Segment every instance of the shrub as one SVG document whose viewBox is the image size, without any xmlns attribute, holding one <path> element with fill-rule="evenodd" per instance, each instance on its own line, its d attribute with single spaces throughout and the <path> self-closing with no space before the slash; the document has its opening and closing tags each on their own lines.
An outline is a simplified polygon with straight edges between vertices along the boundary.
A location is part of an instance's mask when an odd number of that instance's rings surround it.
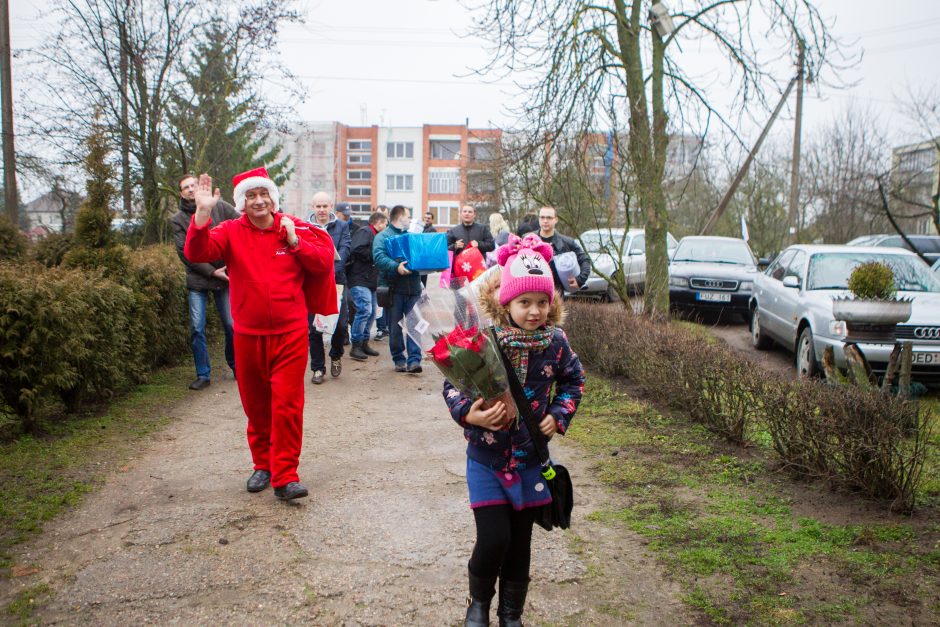
<svg viewBox="0 0 940 627">
<path fill-rule="evenodd" d="M 827 385 L 821 382 L 786 380 L 761 370 L 722 344 L 708 344 L 704 339 L 679 326 L 654 322 L 619 308 L 570 303 L 566 329 L 574 347 L 584 361 L 603 374 L 627 377 L 655 402 L 686 412 L 692 420 L 733 442 L 743 444 L 758 426 L 768 430 L 774 450 L 787 470 L 800 477 L 819 479 L 889 502 L 893 510 L 908 511 L 914 507 L 930 435 L 928 410 L 918 405 L 860 388 Z"/>
<path fill-rule="evenodd" d="M 848 288 L 856 298 L 863 299 L 890 300 L 895 298 L 897 289 L 892 269 L 886 264 L 879 262 L 869 262 L 858 265 L 852 272 L 848 282 Z"/>
<path fill-rule="evenodd" d="M 172 247 L 155 246 L 127 256 L 127 265 L 117 277 L 109 277 L 99 270 L 59 268 L 49 269 L 37 263 L 0 263 L 0 399 L 15 411 L 24 429 L 34 429 L 38 410 L 60 400 L 74 410 L 83 402 L 105 398 L 142 380 L 149 368 L 170 362 L 186 352 L 188 333 L 184 275 Z"/>
<path fill-rule="evenodd" d="M 27 248 L 27 239 L 13 223 L 9 219 L 6 215 L 0 215 L 0 260 L 7 259 L 17 259 L 23 257 Z"/>
<path fill-rule="evenodd" d="M 30 251 L 30 258 L 35 261 L 49 268 L 61 265 L 65 255 L 74 245 L 74 239 L 72 234 L 68 233 L 50 233 L 35 242 Z"/>
</svg>

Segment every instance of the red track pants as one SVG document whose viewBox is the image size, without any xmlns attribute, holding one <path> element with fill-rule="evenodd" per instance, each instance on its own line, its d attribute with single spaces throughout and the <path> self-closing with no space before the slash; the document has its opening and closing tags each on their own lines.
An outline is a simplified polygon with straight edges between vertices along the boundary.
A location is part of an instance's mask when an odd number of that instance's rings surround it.
<svg viewBox="0 0 940 627">
<path fill-rule="evenodd" d="M 299 480 L 297 470 L 301 448 L 303 428 L 304 388 L 308 347 L 308 333 L 305 327 L 297 330 L 275 335 L 250 335 L 235 333 L 234 344 L 238 387 L 243 407 L 248 419 L 247 436 L 255 470 L 267 470 L 272 473 L 271 486 L 278 487 Z"/>
</svg>

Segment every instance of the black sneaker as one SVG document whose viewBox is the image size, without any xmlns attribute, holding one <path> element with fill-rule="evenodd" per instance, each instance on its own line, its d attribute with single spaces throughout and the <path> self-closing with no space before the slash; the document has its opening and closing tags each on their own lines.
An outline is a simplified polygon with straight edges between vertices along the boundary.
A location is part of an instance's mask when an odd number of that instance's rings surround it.
<svg viewBox="0 0 940 627">
<path fill-rule="evenodd" d="M 384 330 L 377 330 L 375 337 L 374 336 L 375 341 L 380 341 L 384 339 L 388 336 L 388 331 Z"/>
<path fill-rule="evenodd" d="M 339 377 L 342 371 L 342 366 L 341 357 L 336 359 L 331 359 L 330 373 L 333 378 Z"/>
<path fill-rule="evenodd" d="M 397 372 L 402 373 L 407 372 L 407 368 L 405 364 L 396 364 L 394 367 L 395 372 Z"/>
<path fill-rule="evenodd" d="M 198 391 L 206 388 L 210 386 L 211 382 L 209 378 L 199 377 L 189 385 L 189 389 Z"/>
<path fill-rule="evenodd" d="M 378 351 L 376 351 L 369 346 L 368 341 L 363 341 L 361 344 L 361 350 L 365 355 L 374 357 L 379 355 Z"/>
<path fill-rule="evenodd" d="M 246 490 L 253 493 L 265 490 L 270 484 L 271 473 L 269 471 L 261 470 L 255 470 L 247 481 Z"/>
<path fill-rule="evenodd" d="M 274 488 L 274 495 L 280 500 L 290 500 L 309 496 L 307 488 L 298 482 L 291 482 L 283 486 Z"/>
<path fill-rule="evenodd" d="M 322 384 L 324 379 L 324 372 L 321 370 L 316 370 L 312 372 L 311 382 L 314 384 Z"/>
<path fill-rule="evenodd" d="M 422 367 L 419 363 L 407 367 L 407 371 L 408 373 L 417 374 L 422 372 L 423 371 Z"/>
</svg>

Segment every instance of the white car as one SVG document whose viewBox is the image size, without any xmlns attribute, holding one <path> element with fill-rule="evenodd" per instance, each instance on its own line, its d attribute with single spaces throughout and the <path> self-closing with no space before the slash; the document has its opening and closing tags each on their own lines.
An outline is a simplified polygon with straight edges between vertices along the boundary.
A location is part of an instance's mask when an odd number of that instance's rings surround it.
<svg viewBox="0 0 940 627">
<path fill-rule="evenodd" d="M 845 368 L 844 346 L 847 335 L 846 323 L 833 319 L 832 308 L 833 298 L 850 296 L 847 284 L 852 271 L 859 264 L 872 261 L 886 263 L 894 271 L 898 297 L 912 298 L 912 313 L 909 320 L 896 326 L 896 339 L 913 342 L 913 374 L 915 379 L 927 383 L 940 382 L 940 280 L 917 255 L 903 249 L 838 245 L 795 245 L 784 250 L 763 273 L 756 275 L 751 302 L 751 334 L 753 346 L 762 351 L 775 342 L 794 353 L 798 375 L 808 377 L 819 372 L 819 360 L 828 346 L 833 347 L 836 367 Z M 894 342 L 858 341 L 857 345 L 877 375 L 884 374 Z"/>
<path fill-rule="evenodd" d="M 632 291 L 637 293 L 642 292 L 645 286 L 646 263 L 645 230 L 641 228 L 632 228 L 628 230 L 621 228 L 588 230 L 581 234 L 580 240 L 595 266 L 608 276 L 612 276 L 617 270 L 615 262 L 617 253 L 622 252 L 621 267 L 625 273 L 627 286 Z M 616 295 L 606 280 L 592 271 L 586 283 L 576 294 L 597 296 L 610 300 L 615 299 Z M 678 244 L 676 240 L 671 234 L 667 233 L 667 256 L 671 258 Z"/>
</svg>

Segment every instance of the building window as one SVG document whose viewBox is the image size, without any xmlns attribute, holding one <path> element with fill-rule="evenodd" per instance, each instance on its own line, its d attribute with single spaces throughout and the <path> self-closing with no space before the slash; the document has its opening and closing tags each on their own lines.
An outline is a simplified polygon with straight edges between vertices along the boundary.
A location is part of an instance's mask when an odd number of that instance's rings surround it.
<svg viewBox="0 0 940 627">
<path fill-rule="evenodd" d="M 387 175 L 387 187 L 388 191 L 413 191 L 413 175 Z"/>
<path fill-rule="evenodd" d="M 459 218 L 459 208 L 455 206 L 429 206 L 427 210 L 435 215 L 435 226 L 439 226 L 446 227 L 458 224 Z"/>
<path fill-rule="evenodd" d="M 454 160 L 459 159 L 460 147 L 460 140 L 430 140 L 430 145 L 431 159 L 442 160 Z"/>
<path fill-rule="evenodd" d="M 493 160 L 496 155 L 495 147 L 494 144 L 487 142 L 470 142 L 468 146 L 469 157 L 474 160 L 485 161 Z"/>
<path fill-rule="evenodd" d="M 356 151 L 360 151 L 371 152 L 371 140 L 347 140 L 347 150 L 351 152 Z"/>
<path fill-rule="evenodd" d="M 371 214 L 372 210 L 370 204 L 355 203 L 351 203 L 350 205 L 352 213 L 358 217 L 368 218 Z"/>
<path fill-rule="evenodd" d="M 386 155 L 388 159 L 414 159 L 414 142 L 388 142 L 386 145 Z"/>
<path fill-rule="evenodd" d="M 310 156 L 324 156 L 326 153 L 326 146 L 325 142 L 314 141 L 310 143 Z"/>
<path fill-rule="evenodd" d="M 429 194 L 459 194 L 460 178 L 459 170 L 453 169 L 451 170 L 429 170 L 428 178 Z"/>
<path fill-rule="evenodd" d="M 899 157 L 898 169 L 901 173 L 910 174 L 915 174 L 925 172 L 929 170 L 936 164 L 937 150 L 931 147 L 902 153 Z"/>
<path fill-rule="evenodd" d="M 372 160 L 371 154 L 367 153 L 348 153 L 347 164 L 353 165 L 356 164 L 364 165 L 371 164 Z"/>
<path fill-rule="evenodd" d="M 371 197 L 371 187 L 359 186 L 347 186 L 347 196 L 352 197 Z"/>
<path fill-rule="evenodd" d="M 347 173 L 347 179 L 354 181 L 370 181 L 372 174 L 371 170 L 348 170 Z"/>
</svg>

